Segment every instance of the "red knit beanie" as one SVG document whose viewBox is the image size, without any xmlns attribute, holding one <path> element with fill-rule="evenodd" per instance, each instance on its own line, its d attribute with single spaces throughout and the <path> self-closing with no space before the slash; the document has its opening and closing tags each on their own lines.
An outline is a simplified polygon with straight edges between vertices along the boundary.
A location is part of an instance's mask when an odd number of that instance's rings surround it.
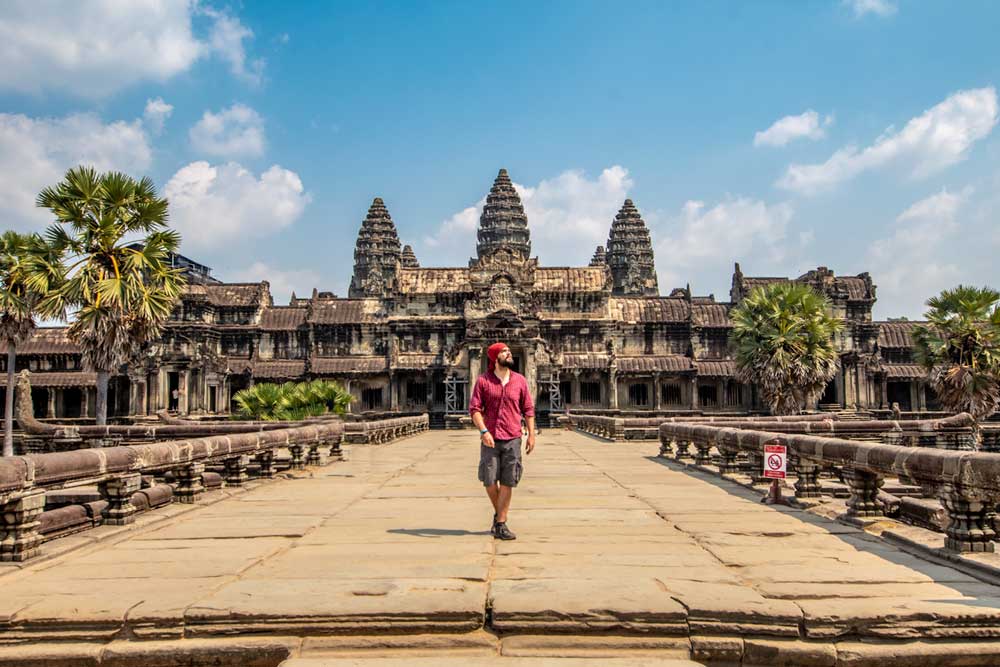
<svg viewBox="0 0 1000 667">
<path fill-rule="evenodd" d="M 508 345 L 498 342 L 489 346 L 487 350 L 488 362 L 488 371 L 492 372 L 496 365 L 497 358 L 500 353 Z"/>
</svg>

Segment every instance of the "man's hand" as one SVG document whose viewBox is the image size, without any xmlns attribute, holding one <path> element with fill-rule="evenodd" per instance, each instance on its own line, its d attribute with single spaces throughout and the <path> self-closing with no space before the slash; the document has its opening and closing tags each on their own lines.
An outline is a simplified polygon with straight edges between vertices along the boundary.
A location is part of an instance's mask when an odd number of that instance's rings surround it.
<svg viewBox="0 0 1000 667">
<path fill-rule="evenodd" d="M 536 437 L 534 431 L 528 434 L 526 446 L 526 454 L 531 454 L 535 447 L 535 439 Z"/>
<path fill-rule="evenodd" d="M 494 439 L 491 433 L 487 431 L 487 432 L 481 434 L 481 443 L 486 446 L 490 448 L 494 448 L 495 444 Z"/>
</svg>

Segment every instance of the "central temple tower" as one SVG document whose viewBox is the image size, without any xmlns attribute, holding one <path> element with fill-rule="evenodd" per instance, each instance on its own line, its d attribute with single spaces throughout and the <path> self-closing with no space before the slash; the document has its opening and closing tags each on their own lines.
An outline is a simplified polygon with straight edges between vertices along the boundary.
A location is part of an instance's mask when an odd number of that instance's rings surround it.
<svg viewBox="0 0 1000 667">
<path fill-rule="evenodd" d="M 531 253 L 530 234 L 527 224 L 527 218 L 520 198 L 513 186 L 506 169 L 501 168 L 488 195 L 481 215 L 477 237 L 477 253 L 479 261 L 502 252 L 514 261 L 527 261 Z"/>
</svg>

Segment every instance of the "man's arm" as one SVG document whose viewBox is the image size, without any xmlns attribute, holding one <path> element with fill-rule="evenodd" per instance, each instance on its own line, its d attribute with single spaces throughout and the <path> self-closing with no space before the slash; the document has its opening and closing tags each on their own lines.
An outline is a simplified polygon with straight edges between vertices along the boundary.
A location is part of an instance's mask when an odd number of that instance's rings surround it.
<svg viewBox="0 0 1000 667">
<path fill-rule="evenodd" d="M 525 417 L 528 433 L 525 453 L 529 454 L 534 450 L 536 436 L 535 415 L 533 401 L 527 383 L 525 382 L 522 390 L 520 407 L 522 414 Z"/>
<path fill-rule="evenodd" d="M 470 398 L 470 414 L 473 422 L 480 434 L 482 444 L 491 448 L 495 446 L 493 435 L 486 429 L 484 417 L 482 413 L 482 389 L 479 381 L 477 380 Z"/>
</svg>

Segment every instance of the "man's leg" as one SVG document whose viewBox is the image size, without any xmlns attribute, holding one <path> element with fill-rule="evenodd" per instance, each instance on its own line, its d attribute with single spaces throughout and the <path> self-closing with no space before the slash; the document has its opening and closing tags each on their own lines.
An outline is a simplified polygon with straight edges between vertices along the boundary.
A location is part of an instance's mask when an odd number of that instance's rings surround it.
<svg viewBox="0 0 1000 667">
<path fill-rule="evenodd" d="M 497 500 L 494 504 L 496 509 L 498 523 L 505 523 L 507 520 L 507 515 L 511 504 L 513 488 L 500 483 L 499 487 Z"/>
<path fill-rule="evenodd" d="M 500 488 L 499 483 L 495 483 L 484 487 L 494 508 L 496 514 L 499 514 L 499 508 Z"/>
</svg>

